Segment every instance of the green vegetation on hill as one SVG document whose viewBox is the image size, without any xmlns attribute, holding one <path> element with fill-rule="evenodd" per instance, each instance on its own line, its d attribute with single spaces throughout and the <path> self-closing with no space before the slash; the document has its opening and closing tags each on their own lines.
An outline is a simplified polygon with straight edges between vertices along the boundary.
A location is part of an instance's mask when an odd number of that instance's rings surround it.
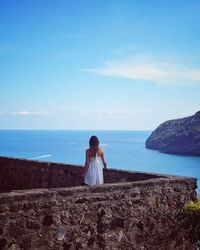
<svg viewBox="0 0 200 250">
<path fill-rule="evenodd" d="M 182 226 L 188 230 L 189 230 L 189 236 L 191 241 L 195 246 L 196 247 L 200 248 L 200 198 L 199 198 L 194 201 L 190 201 L 187 203 L 185 205 L 182 209 L 178 209 L 177 212 L 176 210 L 173 216 L 178 222 L 182 224 Z"/>
</svg>

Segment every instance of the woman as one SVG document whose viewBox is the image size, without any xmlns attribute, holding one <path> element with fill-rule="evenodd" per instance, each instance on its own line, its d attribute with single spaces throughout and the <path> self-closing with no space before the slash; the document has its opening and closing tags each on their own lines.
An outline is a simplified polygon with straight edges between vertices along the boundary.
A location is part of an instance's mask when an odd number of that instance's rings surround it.
<svg viewBox="0 0 200 250">
<path fill-rule="evenodd" d="M 89 144 L 90 148 L 86 150 L 86 159 L 85 166 L 83 171 L 84 183 L 91 186 L 96 185 L 102 184 L 104 183 L 103 174 L 103 165 L 105 170 L 106 168 L 107 170 L 107 165 L 105 160 L 103 151 L 99 146 L 99 142 L 98 137 L 94 136 L 92 136 L 89 141 Z"/>
</svg>

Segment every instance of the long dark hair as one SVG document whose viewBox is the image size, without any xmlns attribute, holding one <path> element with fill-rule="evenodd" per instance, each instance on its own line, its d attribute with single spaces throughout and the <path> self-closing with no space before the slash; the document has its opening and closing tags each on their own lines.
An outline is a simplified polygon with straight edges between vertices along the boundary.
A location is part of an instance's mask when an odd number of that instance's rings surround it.
<svg viewBox="0 0 200 250">
<path fill-rule="evenodd" d="M 90 151 L 90 155 L 91 157 L 95 157 L 98 152 L 99 148 L 99 140 L 97 136 L 92 136 L 89 141 Z"/>
</svg>

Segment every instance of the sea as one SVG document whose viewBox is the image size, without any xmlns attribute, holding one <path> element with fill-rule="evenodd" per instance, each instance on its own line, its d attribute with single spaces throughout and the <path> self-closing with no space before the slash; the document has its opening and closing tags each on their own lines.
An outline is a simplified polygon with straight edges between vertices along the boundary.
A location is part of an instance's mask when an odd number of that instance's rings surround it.
<svg viewBox="0 0 200 250">
<path fill-rule="evenodd" d="M 151 131 L 96 131 L 54 130 L 0 130 L 0 156 L 4 156 L 21 158 L 52 162 L 79 164 L 84 165 L 85 159 L 85 151 L 88 146 L 89 139 L 93 134 L 99 137 L 101 147 L 104 151 L 105 157 L 107 161 L 108 168 L 136 171 L 142 171 L 167 174 L 173 174 L 183 176 L 189 176 L 198 178 L 198 186 L 197 191 L 200 195 L 200 157 L 196 156 L 189 156 L 166 154 L 153 150 L 145 149 L 145 141 L 151 133 Z"/>
</svg>

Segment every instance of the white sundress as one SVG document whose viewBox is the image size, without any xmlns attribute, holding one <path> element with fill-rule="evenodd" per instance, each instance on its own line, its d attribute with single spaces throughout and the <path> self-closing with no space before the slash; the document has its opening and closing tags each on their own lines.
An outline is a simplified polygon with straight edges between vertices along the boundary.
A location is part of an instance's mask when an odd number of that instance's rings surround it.
<svg viewBox="0 0 200 250">
<path fill-rule="evenodd" d="M 102 184 L 104 183 L 103 174 L 103 166 L 101 158 L 97 154 L 96 157 L 91 157 L 90 159 L 89 166 L 87 172 L 85 176 L 85 181 L 84 179 L 85 184 L 90 185 L 90 186 Z"/>
</svg>

